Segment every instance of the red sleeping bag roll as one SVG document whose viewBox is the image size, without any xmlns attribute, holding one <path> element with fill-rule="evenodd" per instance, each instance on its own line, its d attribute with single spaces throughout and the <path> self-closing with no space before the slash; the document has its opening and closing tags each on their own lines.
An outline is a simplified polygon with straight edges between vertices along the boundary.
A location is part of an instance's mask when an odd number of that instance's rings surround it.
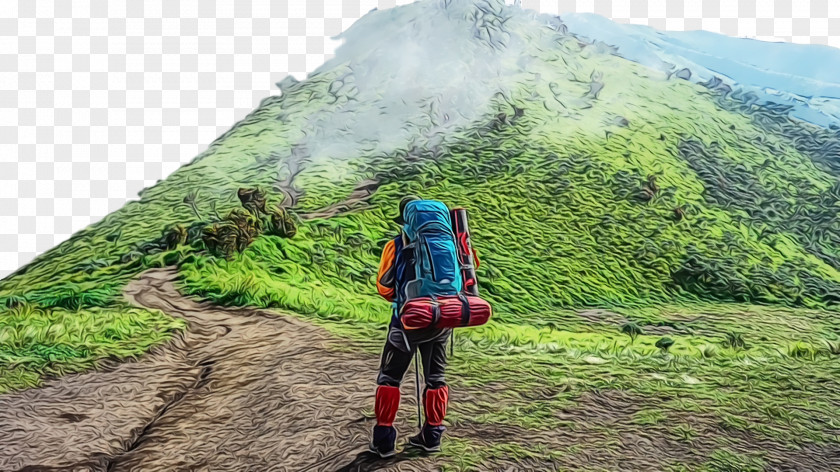
<svg viewBox="0 0 840 472">
<path fill-rule="evenodd" d="M 401 312 L 401 318 L 403 325 L 406 329 L 416 329 L 429 327 L 446 328 L 477 326 L 485 324 L 491 316 L 491 308 L 488 302 L 476 296 L 463 295 L 441 296 L 432 298 L 428 297 L 420 297 L 407 301 L 403 306 Z"/>
</svg>

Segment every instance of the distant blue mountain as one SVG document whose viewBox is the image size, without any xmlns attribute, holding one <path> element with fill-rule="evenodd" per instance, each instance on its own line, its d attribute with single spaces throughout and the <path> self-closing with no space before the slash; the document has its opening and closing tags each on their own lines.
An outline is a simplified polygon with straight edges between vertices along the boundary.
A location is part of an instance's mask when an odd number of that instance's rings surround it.
<svg viewBox="0 0 840 472">
<path fill-rule="evenodd" d="M 685 68 L 691 71 L 690 81 L 704 82 L 716 77 L 734 89 L 739 88 L 756 93 L 760 100 L 794 106 L 790 115 L 823 126 L 840 125 L 840 49 L 819 45 L 805 45 L 730 37 L 705 31 L 667 32 L 640 25 L 620 24 L 598 15 L 582 13 L 570 13 L 560 16 L 572 34 L 614 46 L 620 56 L 668 72 L 677 72 Z"/>
</svg>

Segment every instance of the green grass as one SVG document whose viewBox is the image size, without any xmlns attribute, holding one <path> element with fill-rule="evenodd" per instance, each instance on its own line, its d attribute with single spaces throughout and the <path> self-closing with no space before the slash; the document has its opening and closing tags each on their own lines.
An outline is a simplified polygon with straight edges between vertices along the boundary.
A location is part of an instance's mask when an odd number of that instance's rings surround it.
<svg viewBox="0 0 840 472">
<path fill-rule="evenodd" d="M 89 308 L 84 311 L 73 311 L 62 308 L 46 309 L 24 304 L 0 313 L 0 393 L 22 388 L 37 386 L 46 378 L 86 370 L 105 360 L 125 360 L 137 357 L 153 345 L 169 338 L 186 327 L 183 321 L 174 319 L 158 311 L 150 311 L 118 304 L 108 308 Z"/>
<path fill-rule="evenodd" d="M 706 465 L 706 470 L 712 471 L 729 472 L 759 472 L 765 470 L 765 463 L 760 454 L 744 454 L 731 451 L 727 449 L 719 449 L 714 452 L 710 460 Z"/>
<path fill-rule="evenodd" d="M 655 425 L 664 422 L 667 418 L 665 414 L 660 410 L 642 410 L 634 414 L 632 419 L 633 423 L 644 426 L 649 425 Z"/>
<path fill-rule="evenodd" d="M 825 156 L 840 145 L 840 136 L 718 96 L 696 84 L 673 79 L 558 35 L 555 49 L 544 50 L 530 66 L 506 79 L 513 92 L 493 98 L 484 120 L 446 136 L 435 150 L 419 145 L 384 155 L 364 154 L 343 160 L 304 158 L 295 183 L 304 193 L 294 210 L 301 214 L 344 200 L 360 180 L 375 179 L 381 184 L 364 210 L 300 222 L 294 239 L 264 236 L 230 260 L 212 256 L 198 244 L 159 249 L 164 234 L 176 224 L 193 228 L 237 207 L 236 192 L 239 187 L 262 187 L 275 202 L 283 198 L 275 184 L 289 175 L 286 165 L 308 131 L 309 116 L 321 109 L 337 110 L 328 89 L 350 66 L 338 65 L 264 102 L 198 158 L 123 207 L 0 283 L 0 306 L 16 307 L 0 318 L 17 319 L 9 337 L 21 336 L 42 320 L 77 319 L 79 336 L 97 339 L 124 309 L 119 296 L 127 280 L 148 268 L 178 264 L 181 289 L 188 294 L 228 305 L 278 308 L 317 323 L 376 352 L 390 314 L 388 305 L 375 294 L 375 278 L 381 250 L 397 229 L 392 220 L 400 197 L 411 192 L 469 208 L 473 239 L 482 263 L 478 272 L 481 293 L 495 306 L 489 325 L 459 332 L 450 374 L 458 388 L 492 388 L 493 394 L 477 405 L 459 404 L 451 420 L 541 430 L 564 428 L 582 433 L 577 451 L 620 446 L 606 428 L 586 424 L 594 395 L 616 391 L 632 399 L 631 406 L 616 405 L 617 431 L 651 431 L 689 445 L 709 435 L 720 435 L 720 450 L 695 458 L 713 470 L 772 463 L 773 457 L 736 455 L 731 431 L 777 445 L 838 444 L 840 313 L 840 231 L 835 213 L 840 206 L 840 166 Z M 162 314 L 149 314 L 126 337 L 86 347 L 52 337 L 19 346 L 0 362 L 0 385 L 8 389 L 30 386 L 43 377 L 86 368 L 102 357 L 136 355 L 162 339 L 176 323 Z M 464 441 L 452 449 L 464 468 L 477 468 L 495 453 L 526 453 L 526 446 L 514 442 L 487 453 Z M 588 95 L 590 77 L 599 73 L 605 86 L 597 98 Z M 675 341 L 666 353 L 655 346 L 665 336 Z M 630 323 L 641 331 L 633 340 L 621 330 Z M 40 315 L 22 319 L 13 313 L 24 309 Z M 703 417 L 702 425 L 685 422 L 687 416 Z M 491 118 L 506 112 L 506 124 Z M 194 194 L 195 209 L 183 201 Z M 610 314 L 599 319 L 595 308 Z"/>
</svg>

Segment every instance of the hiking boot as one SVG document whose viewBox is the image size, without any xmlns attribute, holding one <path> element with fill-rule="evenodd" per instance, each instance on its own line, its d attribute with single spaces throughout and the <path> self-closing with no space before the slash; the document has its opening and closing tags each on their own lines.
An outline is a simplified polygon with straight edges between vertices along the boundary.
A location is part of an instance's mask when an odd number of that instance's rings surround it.
<svg viewBox="0 0 840 472">
<path fill-rule="evenodd" d="M 384 385 L 379 385 L 376 390 L 375 403 L 375 412 L 377 423 L 373 429 L 371 441 L 369 447 L 370 451 L 378 455 L 382 458 L 393 457 L 396 453 L 395 447 L 397 432 L 393 425 L 400 401 L 400 391 L 399 387 Z"/>
<path fill-rule="evenodd" d="M 409 445 L 419 448 L 427 452 L 437 452 L 441 451 L 441 436 L 446 429 L 443 425 L 433 426 L 426 423 L 418 434 L 409 438 Z"/>
<path fill-rule="evenodd" d="M 448 386 L 444 385 L 435 389 L 428 388 L 423 391 L 423 401 L 425 412 L 426 420 L 419 434 L 409 438 L 409 445 L 422 449 L 427 452 L 440 452 L 441 437 L 446 428 L 442 425 L 446 412 L 448 402 L 449 394 Z"/>
<path fill-rule="evenodd" d="M 373 431 L 371 441 L 369 445 L 369 449 L 372 453 L 377 454 L 382 458 L 388 458 L 393 456 L 397 453 L 395 448 L 397 433 L 396 429 L 392 426 L 385 426 L 375 425 Z"/>
</svg>

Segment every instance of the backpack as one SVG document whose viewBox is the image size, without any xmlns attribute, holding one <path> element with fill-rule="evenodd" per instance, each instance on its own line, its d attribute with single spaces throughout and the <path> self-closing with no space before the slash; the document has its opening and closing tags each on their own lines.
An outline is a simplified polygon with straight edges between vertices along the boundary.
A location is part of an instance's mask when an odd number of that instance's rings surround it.
<svg viewBox="0 0 840 472">
<path fill-rule="evenodd" d="M 404 210 L 403 243 L 411 257 L 406 262 L 410 280 L 406 282 L 403 288 L 402 301 L 407 301 L 415 298 L 448 295 L 457 295 L 462 289 L 462 276 L 457 254 L 456 240 L 452 227 L 449 209 L 443 202 L 432 200 L 417 200 L 408 203 Z"/>
</svg>

